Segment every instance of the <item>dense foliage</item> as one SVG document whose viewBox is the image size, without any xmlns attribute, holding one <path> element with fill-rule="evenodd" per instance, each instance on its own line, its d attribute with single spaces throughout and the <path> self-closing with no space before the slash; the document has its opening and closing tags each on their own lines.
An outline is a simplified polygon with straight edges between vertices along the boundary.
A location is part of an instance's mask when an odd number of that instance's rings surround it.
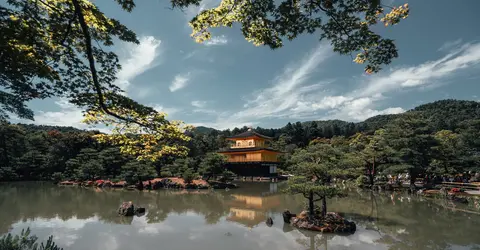
<svg viewBox="0 0 480 250">
<path fill-rule="evenodd" d="M 301 193 L 308 201 L 308 209 L 309 215 L 312 219 L 317 216 L 324 217 L 327 212 L 327 206 L 326 199 L 342 195 L 341 190 L 331 184 L 334 177 L 346 177 L 353 174 L 358 176 L 362 172 L 355 173 L 361 166 L 361 164 L 350 161 L 349 153 L 343 151 L 342 143 L 332 143 L 332 141 L 318 140 L 314 140 L 310 145 L 303 149 L 297 150 L 292 156 L 290 160 L 292 164 L 290 169 L 295 176 L 288 180 L 288 191 L 292 193 Z M 322 201 L 322 207 L 316 212 L 315 205 L 315 201 Z"/>
<path fill-rule="evenodd" d="M 95 136 L 98 141 L 119 146 L 121 152 L 134 156 L 138 159 L 155 161 L 167 155 L 185 156 L 187 148 L 178 145 L 189 139 L 182 134 L 186 129 L 181 122 L 174 122 L 166 120 L 166 114 L 139 103 L 124 95 L 116 83 L 118 73 L 121 68 L 117 55 L 110 49 L 116 41 L 139 43 L 135 33 L 115 19 L 106 16 L 92 0 L 6 0 L 0 6 L 0 44 L 2 48 L 0 55 L 0 120 L 7 120 L 10 114 L 27 119 L 34 119 L 34 112 L 25 105 L 29 100 L 56 97 L 62 98 L 84 109 L 86 124 L 103 124 L 113 127 L 112 134 Z M 384 38 L 373 31 L 372 27 L 381 21 L 386 26 L 396 24 L 409 13 L 408 4 L 396 7 L 382 5 L 380 0 L 340 0 L 288 1 L 277 3 L 272 0 L 264 0 L 255 2 L 223 0 L 216 8 L 202 11 L 190 21 L 196 41 L 201 42 L 210 38 L 208 28 L 222 26 L 231 27 L 233 23 L 240 23 L 245 38 L 257 45 L 265 44 L 275 49 L 282 46 L 282 38 L 292 39 L 305 32 L 322 31 L 321 38 L 331 41 L 334 51 L 344 54 L 358 53 L 354 61 L 358 63 L 367 63 L 365 70 L 370 73 L 380 70 L 381 65 L 390 63 L 398 54 L 393 40 Z M 199 0 L 171 0 L 169 4 L 175 9 L 201 4 Z M 116 0 L 117 4 L 125 11 L 130 12 L 135 8 L 135 0 Z M 385 7 L 391 11 L 384 11 Z"/>
<path fill-rule="evenodd" d="M 282 47 L 285 39 L 292 40 L 304 33 L 314 34 L 319 33 L 320 39 L 326 39 L 330 41 L 335 51 L 341 54 L 358 53 L 354 61 L 361 64 L 366 63 L 365 72 L 370 73 L 379 71 L 382 65 L 391 63 L 392 59 L 398 56 L 397 49 L 393 40 L 384 38 L 377 34 L 372 28 L 381 22 L 386 26 L 393 25 L 408 17 L 409 11 L 408 4 L 393 7 L 382 4 L 380 0 L 304 0 L 284 1 L 264 0 L 252 2 L 246 1 L 222 0 L 216 8 L 205 9 L 190 21 L 193 31 L 191 36 L 198 42 L 202 42 L 211 38 L 210 28 L 217 27 L 232 27 L 234 23 L 239 23 L 243 34 L 246 39 L 256 45 L 266 45 L 273 49 Z M 182 7 L 199 2 L 199 0 L 185 0 L 181 1 L 172 1 L 173 4 Z"/>
<path fill-rule="evenodd" d="M 28 227 L 27 230 L 22 230 L 20 234 L 13 236 L 10 233 L 0 238 L 0 249 L 5 250 L 63 250 L 60 248 L 53 242 L 53 236 L 50 236 L 46 242 L 39 245 L 37 241 L 38 237 L 30 235 L 30 230 Z"/>
<path fill-rule="evenodd" d="M 283 151 L 281 171 L 294 171 L 287 168 L 294 165 L 294 153 L 314 141 L 332 146 L 350 161 L 362 167 L 368 183 L 372 184 L 379 175 L 401 173 L 409 173 L 413 180 L 417 177 L 426 173 L 450 175 L 467 171 L 479 171 L 480 151 L 479 133 L 480 129 L 480 103 L 471 101 L 443 100 L 418 107 L 404 114 L 392 116 L 378 116 L 359 123 L 346 122 L 337 120 L 288 123 L 285 127 L 278 129 L 255 128 L 257 132 L 275 138 L 271 147 Z M 124 179 L 131 181 L 159 176 L 188 176 L 189 179 L 198 173 L 208 178 L 226 174 L 221 166 L 225 159 L 214 152 L 227 146 L 225 137 L 247 131 L 247 127 L 221 131 L 202 127 L 184 134 L 192 139 L 179 144 L 189 149 L 187 157 L 180 157 L 175 154 L 162 156 L 153 161 L 140 161 L 129 154 L 123 154 L 118 145 L 97 142 L 93 137 L 101 133 L 93 131 L 83 131 L 68 127 L 41 126 L 3 123 L 0 127 L 0 180 L 8 181 L 19 180 L 47 180 L 76 179 L 81 180 L 101 178 Z M 347 176 L 354 179 L 358 176 Z"/>
</svg>

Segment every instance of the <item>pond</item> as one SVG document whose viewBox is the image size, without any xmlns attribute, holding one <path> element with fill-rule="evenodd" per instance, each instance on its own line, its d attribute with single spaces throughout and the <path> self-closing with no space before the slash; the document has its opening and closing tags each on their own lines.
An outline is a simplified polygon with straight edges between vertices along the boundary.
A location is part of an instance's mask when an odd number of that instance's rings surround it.
<svg viewBox="0 0 480 250">
<path fill-rule="evenodd" d="M 282 183 L 239 183 L 240 189 L 225 191 L 179 191 L 163 190 L 147 192 L 91 189 L 74 187 L 59 187 L 43 183 L 16 183 L 12 184 L 0 184 L 0 234 L 17 233 L 29 226 L 34 234 L 44 241 L 52 234 L 56 243 L 65 249 L 92 249 L 113 250 L 154 249 L 177 250 L 193 249 L 197 250 L 250 249 L 288 250 L 301 249 L 407 249 L 411 250 L 438 249 L 480 249 L 480 219 L 479 210 L 472 206 L 456 207 L 470 212 L 449 209 L 450 203 L 440 200 L 429 200 L 398 194 L 373 194 L 352 189 L 346 198 L 329 200 L 328 210 L 339 212 L 348 219 L 357 223 L 357 231 L 352 235 L 317 234 L 296 230 L 283 223 L 281 214 L 286 208 L 295 213 L 302 209 L 304 201 L 303 196 L 292 196 L 281 193 Z M 116 210 L 122 201 L 130 201 L 147 208 L 147 213 L 141 217 L 125 218 L 117 216 Z M 271 216 L 275 222 L 272 227 L 267 226 L 265 220 Z"/>
</svg>

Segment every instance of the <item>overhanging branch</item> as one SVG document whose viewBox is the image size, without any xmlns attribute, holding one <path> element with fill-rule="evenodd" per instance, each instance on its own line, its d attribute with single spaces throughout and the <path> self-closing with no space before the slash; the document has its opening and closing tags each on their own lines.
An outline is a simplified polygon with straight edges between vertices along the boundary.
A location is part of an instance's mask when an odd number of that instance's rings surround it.
<svg viewBox="0 0 480 250">
<path fill-rule="evenodd" d="M 98 98 L 98 103 L 101 109 L 107 114 L 120 120 L 128 122 L 134 123 L 143 127 L 147 127 L 147 125 L 130 118 L 124 117 L 115 113 L 110 110 L 105 103 L 105 98 L 100 84 L 98 78 L 98 73 L 96 69 L 92 46 L 91 37 L 88 27 L 84 17 L 82 8 L 77 0 L 72 0 L 74 6 L 75 14 L 78 18 L 82 31 L 84 38 L 86 52 L 87 58 L 89 62 L 89 66 L 92 76 L 92 80 L 96 94 Z"/>
</svg>

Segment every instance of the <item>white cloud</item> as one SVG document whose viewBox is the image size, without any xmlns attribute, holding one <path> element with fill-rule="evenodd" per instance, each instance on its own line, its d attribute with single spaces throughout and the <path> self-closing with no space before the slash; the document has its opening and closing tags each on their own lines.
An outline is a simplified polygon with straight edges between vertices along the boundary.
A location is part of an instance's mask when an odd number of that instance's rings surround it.
<svg viewBox="0 0 480 250">
<path fill-rule="evenodd" d="M 54 102 L 60 110 L 58 111 L 37 111 L 35 118 L 33 122 L 29 120 L 18 119 L 19 122 L 37 124 L 41 125 L 60 126 L 69 126 L 80 129 L 93 130 L 97 130 L 104 133 L 108 133 L 111 131 L 105 127 L 100 127 L 90 126 L 82 122 L 83 118 L 83 110 L 70 103 L 66 98 L 62 98 Z"/>
<path fill-rule="evenodd" d="M 191 105 L 198 108 L 203 108 L 205 107 L 207 103 L 206 101 L 202 101 L 196 100 L 197 101 L 193 101 L 192 100 Z"/>
<path fill-rule="evenodd" d="M 125 44 L 123 49 L 119 52 L 127 52 L 122 56 L 120 58 L 120 64 L 122 65 L 122 69 L 117 74 L 117 79 L 114 83 L 123 89 L 123 90 L 128 91 L 131 84 L 130 81 L 139 75 L 155 66 L 154 62 L 159 54 L 160 41 L 151 36 L 145 36 L 139 38 L 140 44 Z M 90 128 L 86 124 L 80 123 L 83 119 L 82 109 L 81 109 L 70 103 L 69 103 L 67 99 L 62 98 L 54 102 L 60 110 L 58 111 L 38 111 L 35 117 L 34 123 L 38 124 L 58 126 L 70 126 L 82 129 L 86 129 Z M 146 90 L 136 90 L 139 95 L 145 95 Z M 109 130 L 104 128 L 92 128 L 104 132 L 109 132 Z M 24 122 L 30 122 L 28 121 L 21 120 Z"/>
<path fill-rule="evenodd" d="M 153 107 L 157 112 L 163 112 L 170 116 L 171 116 L 181 111 L 181 109 L 170 107 L 163 107 L 162 105 L 156 104 L 150 104 L 149 106 Z"/>
<path fill-rule="evenodd" d="M 462 39 L 460 38 L 458 39 L 453 41 L 449 41 L 443 44 L 438 50 L 439 51 L 443 51 L 450 50 L 455 47 L 461 44 L 462 43 Z"/>
<path fill-rule="evenodd" d="M 193 112 L 196 113 L 202 113 L 212 115 L 218 114 L 219 113 L 215 110 L 209 109 L 204 109 L 200 108 L 198 109 L 194 109 Z"/>
<path fill-rule="evenodd" d="M 155 61 L 160 53 L 159 49 L 161 42 L 152 36 L 144 36 L 139 38 L 140 44 L 133 44 L 129 43 L 124 45 L 123 51 L 126 55 L 120 58 L 120 64 L 122 65 L 122 69 L 117 73 L 117 79 L 115 82 L 115 84 L 127 92 L 131 84 L 130 81 L 139 75 L 152 68 L 155 66 Z"/>
<path fill-rule="evenodd" d="M 132 221 L 131 226 L 137 229 L 139 234 L 156 235 L 160 233 L 171 233 L 175 232 L 175 230 L 172 226 L 167 224 L 168 223 L 155 223 L 155 224 L 147 222 L 146 216 L 141 216 L 143 217 L 137 217 Z"/>
<path fill-rule="evenodd" d="M 456 49 L 440 59 L 434 61 L 430 61 L 419 65 L 408 67 L 404 67 L 390 70 L 390 72 L 385 72 L 370 77 L 362 90 L 358 92 L 358 96 L 367 96 L 375 94 L 379 94 L 402 89 L 423 86 L 433 84 L 437 84 L 441 81 L 459 72 L 459 70 L 477 66 L 480 61 L 480 43 L 475 44 L 466 44 L 457 49 Z"/>
<path fill-rule="evenodd" d="M 379 100 L 379 98 L 371 97 L 363 97 L 355 99 L 350 98 L 340 103 L 336 103 L 336 106 L 332 107 L 333 109 L 328 112 L 329 114 L 324 117 L 326 119 L 338 119 L 347 120 L 362 121 L 368 118 L 379 115 L 392 114 L 396 114 L 401 113 L 406 111 L 402 108 L 398 107 L 392 107 L 381 110 L 372 109 L 376 106 L 374 102 Z"/>
<path fill-rule="evenodd" d="M 54 102 L 60 109 L 60 111 L 51 111 L 43 112 L 45 111 L 40 111 L 36 114 L 34 123 L 39 124 L 45 125 L 60 126 L 70 126 L 78 128 L 86 128 L 87 125 L 80 122 L 83 118 L 82 110 L 74 105 L 68 102 L 68 99 L 61 99 Z"/>
<path fill-rule="evenodd" d="M 207 46 L 222 45 L 224 45 L 228 43 L 228 40 L 225 35 L 221 35 L 223 36 L 215 36 L 213 37 L 209 40 L 204 42 L 203 44 Z"/>
<path fill-rule="evenodd" d="M 87 224 L 91 223 L 95 223 L 99 221 L 97 217 L 96 216 L 85 219 L 79 219 L 75 217 L 65 220 L 58 217 L 50 218 L 52 219 L 37 218 L 33 220 L 28 220 L 16 223 L 11 226 L 14 228 L 24 228 L 28 226 L 33 230 L 47 228 L 52 230 L 51 234 L 54 235 L 54 240 L 57 244 L 68 247 L 73 245 L 80 237 L 78 231 L 84 228 Z"/>
<path fill-rule="evenodd" d="M 332 54 L 330 46 L 321 44 L 299 63 L 292 64 L 273 80 L 273 84 L 271 87 L 258 91 L 250 98 L 244 106 L 246 109 L 234 114 L 234 118 L 250 118 L 255 117 L 259 118 L 276 117 L 283 117 L 293 113 L 292 109 L 296 107 L 299 101 L 306 101 L 301 99 L 313 98 L 313 96 L 309 95 L 332 81 L 325 80 L 312 85 L 306 85 L 307 81 L 312 73 L 317 69 L 319 64 L 329 58 Z"/>
<path fill-rule="evenodd" d="M 313 119 L 339 119 L 353 121 L 361 121 L 373 116 L 384 114 L 395 114 L 405 112 L 402 107 L 390 107 L 380 108 L 379 103 L 386 98 L 385 96 L 401 90 L 423 90 L 444 84 L 451 77 L 462 72 L 462 70 L 478 67 L 480 60 L 480 43 L 472 43 L 461 45 L 456 41 L 450 48 L 456 47 L 442 58 L 417 65 L 400 67 L 385 70 L 376 75 L 362 77 L 362 81 L 358 84 L 356 89 L 335 96 L 327 92 L 326 87 L 333 80 L 319 79 L 314 80 L 309 77 L 318 67 L 322 63 L 332 55 L 331 48 L 323 44 L 318 47 L 304 59 L 286 68 L 284 72 L 275 78 L 273 85 L 268 88 L 256 91 L 251 97 L 247 99 L 243 109 L 235 113 L 220 113 L 216 121 L 208 123 L 202 123 L 201 125 L 219 128 L 231 128 L 246 125 L 254 125 L 253 120 L 258 121 L 264 118 Z"/>
<path fill-rule="evenodd" d="M 346 94 L 346 96 L 326 97 L 331 99 L 322 101 L 317 105 L 323 108 L 327 107 L 331 109 L 325 119 L 339 119 L 359 121 L 364 120 L 370 117 L 382 114 L 394 114 L 406 111 L 399 107 L 392 107 L 381 110 L 374 109 L 375 103 L 383 99 L 383 95 L 404 89 L 424 89 L 427 87 L 434 87 L 443 84 L 444 80 L 460 72 L 460 70 L 477 66 L 480 61 L 480 44 L 466 44 L 456 49 L 455 49 L 440 59 L 423 63 L 419 65 L 396 68 L 389 71 L 381 72 L 377 75 L 373 75 L 366 78 L 364 83 L 360 84 L 360 88 L 351 92 Z M 457 41 L 455 47 L 461 41 Z"/>
<path fill-rule="evenodd" d="M 183 88 L 187 86 L 190 79 L 190 72 L 187 72 L 189 73 L 176 75 L 169 88 L 171 92 L 174 92 Z"/>
<path fill-rule="evenodd" d="M 253 120 L 276 117 L 286 117 L 294 115 L 297 111 L 295 109 L 301 101 L 312 100 L 318 97 L 316 90 L 318 90 L 323 86 L 332 81 L 323 81 L 308 85 L 306 83 L 310 76 L 318 67 L 318 65 L 327 59 L 333 54 L 330 46 L 322 43 L 299 62 L 293 63 L 286 67 L 283 72 L 273 79 L 271 86 L 265 89 L 259 90 L 252 94 L 252 96 L 246 98 L 245 109 L 232 114 L 230 113 L 220 114 L 217 121 L 209 124 L 205 123 L 201 125 L 212 126 L 219 128 L 231 128 L 237 126 L 249 126 L 254 125 Z"/>
</svg>

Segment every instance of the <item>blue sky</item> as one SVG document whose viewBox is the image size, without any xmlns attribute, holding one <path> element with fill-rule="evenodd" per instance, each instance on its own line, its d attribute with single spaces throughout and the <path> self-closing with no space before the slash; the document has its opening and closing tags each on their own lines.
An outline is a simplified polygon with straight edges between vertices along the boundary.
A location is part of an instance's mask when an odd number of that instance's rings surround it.
<svg viewBox="0 0 480 250">
<path fill-rule="evenodd" d="M 292 42 L 286 42 L 283 48 L 273 51 L 266 47 L 257 47 L 243 39 L 239 27 L 213 29 L 214 39 L 204 44 L 197 44 L 189 36 L 191 31 L 186 22 L 203 8 L 215 7 L 219 0 L 204 0 L 200 7 L 191 7 L 182 11 L 169 9 L 168 1 L 137 1 L 137 8 L 131 13 L 123 12 L 114 1 L 95 1 L 105 13 L 116 18 L 136 32 L 141 41 L 140 45 L 118 43 L 114 48 L 120 57 L 123 68 L 118 77 L 117 84 L 123 88 L 129 97 L 168 113 L 168 119 L 181 120 L 189 124 L 200 125 L 222 129 L 246 125 L 266 127 L 282 127 L 288 122 L 312 120 L 339 119 L 350 121 L 360 121 L 379 114 L 399 113 L 424 103 L 449 98 L 480 101 L 480 31 L 478 27 L 480 16 L 476 13 L 480 6 L 480 0 L 455 0 L 387 1 L 393 5 L 400 5 L 408 2 L 411 9 L 410 16 L 398 25 L 391 27 L 378 27 L 378 33 L 395 40 L 399 51 L 399 58 L 376 75 L 364 75 L 362 65 L 355 64 L 350 56 L 342 56 L 334 53 L 327 43 L 319 43 L 318 35 L 304 35 Z M 52 99 L 31 102 L 31 107 L 36 113 L 35 124 L 63 125 L 86 128 L 80 121 L 82 117 L 81 111 L 64 100 Z"/>
</svg>

